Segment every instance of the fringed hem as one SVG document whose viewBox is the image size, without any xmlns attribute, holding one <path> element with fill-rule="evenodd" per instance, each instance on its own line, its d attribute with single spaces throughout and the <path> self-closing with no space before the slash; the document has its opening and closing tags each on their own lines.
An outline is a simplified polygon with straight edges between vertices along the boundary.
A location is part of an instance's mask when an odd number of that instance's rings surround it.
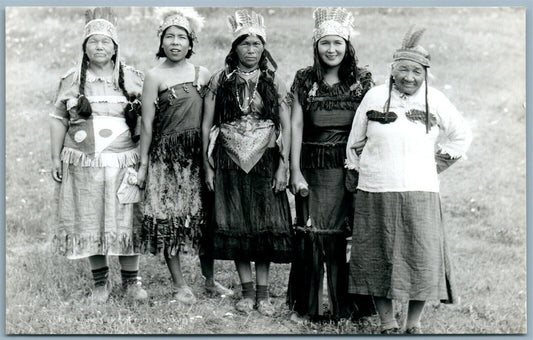
<svg viewBox="0 0 533 340">
<path fill-rule="evenodd" d="M 141 238 L 141 252 L 144 253 L 158 254 L 165 250 L 172 256 L 176 255 L 180 252 L 185 253 L 196 253 L 200 247 L 201 231 L 200 226 L 205 224 L 203 217 L 192 217 L 188 216 L 184 217 L 175 217 L 165 220 L 159 219 L 149 216 L 145 216 L 142 227 Z"/>
<path fill-rule="evenodd" d="M 177 133 L 159 136 L 152 144 L 150 155 L 151 159 L 155 161 L 174 161 L 181 158 L 192 159 L 197 162 L 201 160 L 201 156 L 202 144 L 201 140 L 200 129 L 195 128 Z"/>
<path fill-rule="evenodd" d="M 301 160 L 301 168 L 334 168 L 343 167 L 344 165 L 346 149 L 346 143 L 306 143 L 302 143 Z"/>
<path fill-rule="evenodd" d="M 95 255 L 136 255 L 140 254 L 139 241 L 137 237 L 131 233 L 122 233 L 118 235 L 107 233 L 102 237 L 94 234 L 74 234 L 63 233 L 55 235 L 52 241 L 52 246 L 55 253 L 59 255 L 65 256 L 70 259 L 75 259 L 84 258 Z"/>
<path fill-rule="evenodd" d="M 214 235 L 213 256 L 214 259 L 228 260 L 253 261 L 259 261 L 279 263 L 290 263 L 293 259 L 292 237 L 290 233 L 280 233 L 268 232 L 251 234 L 247 233 L 229 232 L 216 230 Z"/>
<path fill-rule="evenodd" d="M 67 147 L 64 147 L 61 153 L 61 160 L 65 163 L 83 167 L 104 167 L 125 168 L 130 167 L 138 163 L 139 159 L 139 154 L 137 148 L 120 153 L 110 152 L 104 152 L 96 154 L 92 157 L 85 153 L 78 150 Z"/>
</svg>

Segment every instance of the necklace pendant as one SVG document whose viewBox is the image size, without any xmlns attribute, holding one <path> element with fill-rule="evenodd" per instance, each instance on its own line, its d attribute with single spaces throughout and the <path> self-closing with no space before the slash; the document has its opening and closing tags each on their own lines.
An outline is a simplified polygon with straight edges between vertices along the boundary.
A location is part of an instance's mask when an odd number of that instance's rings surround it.
<svg viewBox="0 0 533 340">
<path fill-rule="evenodd" d="M 189 93 L 189 89 L 187 85 L 183 85 L 183 90 L 187 93 Z"/>
</svg>

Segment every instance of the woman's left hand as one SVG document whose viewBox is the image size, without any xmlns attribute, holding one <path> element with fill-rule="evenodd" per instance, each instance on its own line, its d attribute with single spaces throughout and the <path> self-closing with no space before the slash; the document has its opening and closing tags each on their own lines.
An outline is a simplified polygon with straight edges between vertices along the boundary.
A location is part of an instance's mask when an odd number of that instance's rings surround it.
<svg viewBox="0 0 533 340">
<path fill-rule="evenodd" d="M 284 166 L 279 166 L 275 174 L 272 185 L 272 189 L 274 189 L 275 193 L 277 193 L 285 191 L 287 187 L 287 168 Z"/>
</svg>

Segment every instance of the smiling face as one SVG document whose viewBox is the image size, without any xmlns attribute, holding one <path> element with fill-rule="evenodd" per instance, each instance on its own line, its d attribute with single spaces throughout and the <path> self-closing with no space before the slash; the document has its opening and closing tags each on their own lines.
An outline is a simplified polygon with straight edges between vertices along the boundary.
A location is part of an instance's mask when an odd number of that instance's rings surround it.
<svg viewBox="0 0 533 340">
<path fill-rule="evenodd" d="M 116 45 L 110 37 L 100 34 L 96 34 L 89 37 L 86 42 L 85 47 L 85 52 L 90 61 L 94 63 L 104 64 L 109 63 L 116 52 Z"/>
<path fill-rule="evenodd" d="M 342 37 L 335 35 L 328 35 L 321 38 L 317 43 L 317 51 L 320 59 L 326 66 L 331 67 L 335 67 L 340 65 L 346 53 L 346 41 Z"/>
<path fill-rule="evenodd" d="M 259 62 L 264 50 L 264 44 L 258 36 L 251 36 L 246 37 L 243 41 L 236 46 L 235 50 L 239 59 L 239 64 L 245 68 L 250 69 L 256 68 Z"/>
<path fill-rule="evenodd" d="M 416 62 L 408 60 L 399 60 L 393 64 L 392 69 L 392 76 L 394 80 L 394 83 L 399 91 L 408 95 L 414 94 L 420 87 L 424 81 L 426 69 L 423 66 Z"/>
<path fill-rule="evenodd" d="M 171 26 L 167 28 L 163 34 L 161 46 L 167 59 L 175 62 L 180 61 L 185 59 L 191 47 L 189 41 L 187 31 L 179 27 L 175 26 Z"/>
</svg>

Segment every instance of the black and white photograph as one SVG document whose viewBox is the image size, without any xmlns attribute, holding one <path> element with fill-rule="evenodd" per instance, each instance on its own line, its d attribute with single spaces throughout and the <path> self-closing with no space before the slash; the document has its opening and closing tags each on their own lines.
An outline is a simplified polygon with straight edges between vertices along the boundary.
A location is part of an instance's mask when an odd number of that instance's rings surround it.
<svg viewBox="0 0 533 340">
<path fill-rule="evenodd" d="M 5 9 L 5 335 L 501 335 L 527 334 L 526 113 L 526 6 L 461 7 L 361 6 L 355 1 L 350 6 L 288 6 L 186 7 L 9 6 Z"/>
</svg>

